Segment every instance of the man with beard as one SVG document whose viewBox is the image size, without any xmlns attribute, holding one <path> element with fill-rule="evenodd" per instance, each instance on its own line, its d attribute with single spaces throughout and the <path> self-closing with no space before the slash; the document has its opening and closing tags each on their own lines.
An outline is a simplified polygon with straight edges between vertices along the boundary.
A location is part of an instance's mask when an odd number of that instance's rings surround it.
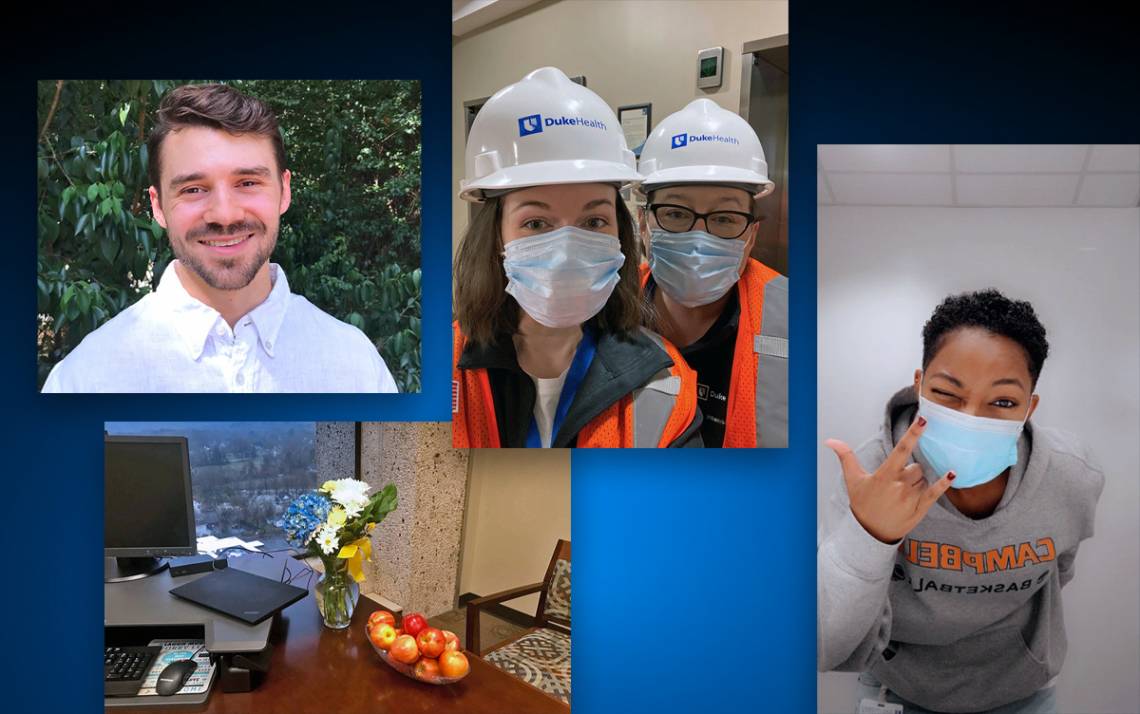
<svg viewBox="0 0 1140 714">
<path fill-rule="evenodd" d="M 286 167 L 283 139 L 274 114 L 264 103 L 223 84 L 179 86 L 162 99 L 148 143 L 149 196 L 156 221 L 166 229 L 176 259 L 166 267 L 157 288 L 88 336 L 50 373 L 43 392 L 396 392 L 396 385 L 375 347 L 361 331 L 326 314 L 303 297 L 291 293 L 283 269 L 269 261 L 278 236 L 280 217 L 291 205 L 290 174 Z"/>
</svg>

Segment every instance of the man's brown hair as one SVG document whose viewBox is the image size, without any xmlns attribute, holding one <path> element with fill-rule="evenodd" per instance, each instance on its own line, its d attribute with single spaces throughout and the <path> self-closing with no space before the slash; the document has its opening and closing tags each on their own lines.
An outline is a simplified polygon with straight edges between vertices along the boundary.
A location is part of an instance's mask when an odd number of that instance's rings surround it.
<svg viewBox="0 0 1140 714">
<path fill-rule="evenodd" d="M 466 230 L 454 262 L 454 314 L 463 335 L 474 344 L 488 344 L 517 332 L 520 308 L 514 298 L 506 293 L 507 279 L 503 266 L 503 248 L 501 228 L 502 210 L 501 197 L 487 198 Z M 587 322 L 602 332 L 627 334 L 637 329 L 641 321 L 641 313 L 636 229 L 625 202 L 616 194 L 615 199 L 619 242 L 626 259 L 619 272 L 619 281 L 602 310 Z"/>
<path fill-rule="evenodd" d="M 264 102 L 223 84 L 190 84 L 175 88 L 164 96 L 155 115 L 155 123 L 147 140 L 148 156 L 148 174 L 151 185 L 161 193 L 160 176 L 160 152 L 163 141 L 170 132 L 189 126 L 200 126 L 224 131 L 234 134 L 257 134 L 270 138 L 275 152 L 278 176 L 285 169 L 286 159 L 283 139 L 275 114 Z"/>
</svg>

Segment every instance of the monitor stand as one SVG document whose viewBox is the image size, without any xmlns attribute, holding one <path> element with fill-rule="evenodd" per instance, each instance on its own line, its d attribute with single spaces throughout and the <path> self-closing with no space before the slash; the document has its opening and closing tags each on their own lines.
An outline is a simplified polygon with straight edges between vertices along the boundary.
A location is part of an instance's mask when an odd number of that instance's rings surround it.
<svg viewBox="0 0 1140 714">
<path fill-rule="evenodd" d="M 160 572 L 167 567 L 168 561 L 162 558 L 154 557 L 104 557 L 104 583 L 111 583 L 142 579 Z"/>
</svg>

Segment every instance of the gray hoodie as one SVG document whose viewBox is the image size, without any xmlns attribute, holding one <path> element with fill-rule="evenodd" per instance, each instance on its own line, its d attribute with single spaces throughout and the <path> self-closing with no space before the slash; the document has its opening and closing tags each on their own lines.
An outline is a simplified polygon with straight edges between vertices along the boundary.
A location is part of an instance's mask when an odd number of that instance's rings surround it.
<svg viewBox="0 0 1140 714">
<path fill-rule="evenodd" d="M 1044 686 L 1060 672 L 1066 649 L 1060 589 L 1072 578 L 1079 542 L 1092 536 L 1095 509 L 1105 478 L 1087 450 L 1069 434 L 1029 424 L 1019 439 L 1017 464 L 1011 468 L 1006 490 L 994 513 L 977 521 L 962 515 L 944 495 L 900 544 L 887 545 L 870 536 L 853 517 L 841 476 L 829 503 L 818 545 L 817 653 L 819 670 L 867 671 L 900 696 L 925 708 L 945 712 L 980 712 L 1025 698 Z M 913 420 L 918 403 L 910 386 L 892 396 L 880 434 L 855 451 L 868 473 L 879 467 Z M 930 483 L 938 479 L 916 448 L 914 455 Z"/>
</svg>

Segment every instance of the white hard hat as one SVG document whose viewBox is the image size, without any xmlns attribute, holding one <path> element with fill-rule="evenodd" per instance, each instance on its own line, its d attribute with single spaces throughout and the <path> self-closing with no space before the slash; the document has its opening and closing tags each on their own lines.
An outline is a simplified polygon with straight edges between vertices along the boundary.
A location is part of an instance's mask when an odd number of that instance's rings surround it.
<svg viewBox="0 0 1140 714">
<path fill-rule="evenodd" d="M 497 92 L 480 109 L 470 130 L 465 153 L 465 177 L 460 183 L 460 198 L 477 203 L 485 199 L 485 191 L 494 192 L 539 185 L 600 182 L 627 185 L 641 178 L 636 169 L 636 158 L 628 148 L 614 112 L 597 94 L 573 82 L 558 68 L 546 67 L 531 72 L 521 80 Z"/>
<path fill-rule="evenodd" d="M 740 185 L 750 190 L 757 198 L 771 192 L 775 186 L 767 176 L 768 167 L 759 138 L 750 125 L 737 114 L 722 108 L 711 99 L 702 98 L 693 101 L 681 110 L 666 117 L 653 131 L 644 143 L 638 168 L 644 178 L 638 187 L 639 193 L 647 193 L 665 185 L 698 183 Z"/>
</svg>

